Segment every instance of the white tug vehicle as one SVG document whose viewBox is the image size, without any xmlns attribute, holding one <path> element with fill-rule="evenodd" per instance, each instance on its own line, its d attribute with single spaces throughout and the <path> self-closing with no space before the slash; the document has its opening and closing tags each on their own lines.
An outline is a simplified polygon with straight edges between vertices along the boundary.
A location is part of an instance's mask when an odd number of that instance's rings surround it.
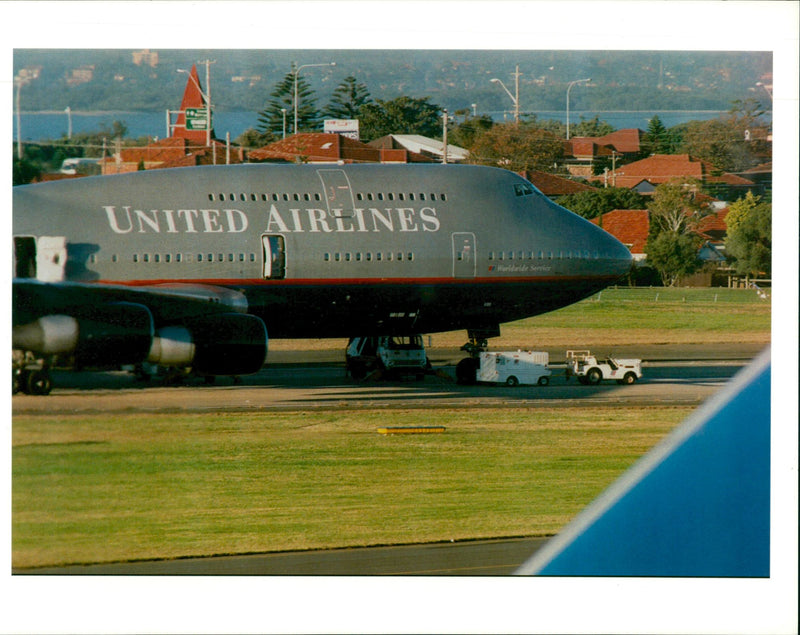
<svg viewBox="0 0 800 635">
<path fill-rule="evenodd" d="M 618 384 L 633 384 L 642 376 L 641 365 L 641 359 L 624 359 L 608 357 L 599 360 L 587 350 L 568 350 L 566 354 L 567 370 L 567 378 L 574 375 L 581 384 L 589 384 L 594 385 L 598 384 L 603 380 L 616 380 Z"/>
</svg>

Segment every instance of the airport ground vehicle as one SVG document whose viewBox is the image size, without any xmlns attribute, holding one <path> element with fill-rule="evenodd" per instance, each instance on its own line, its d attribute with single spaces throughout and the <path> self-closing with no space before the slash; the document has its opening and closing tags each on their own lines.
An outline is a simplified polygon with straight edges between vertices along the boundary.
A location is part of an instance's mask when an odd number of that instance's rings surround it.
<svg viewBox="0 0 800 635">
<path fill-rule="evenodd" d="M 484 352 L 480 354 L 479 359 L 480 364 L 477 370 L 476 377 L 477 382 L 502 383 L 513 387 L 522 384 L 530 384 L 547 385 L 552 372 L 548 367 L 550 355 L 546 352 L 520 351 L 510 352 Z"/>
<path fill-rule="evenodd" d="M 378 370 L 390 374 L 415 374 L 418 379 L 422 379 L 430 365 L 427 358 L 421 335 L 407 336 L 354 337 L 350 339 L 346 352 L 346 369 L 354 379 L 362 379 L 368 374 Z"/>
<path fill-rule="evenodd" d="M 566 354 L 567 368 L 567 378 L 574 375 L 580 383 L 596 385 L 603 379 L 611 379 L 616 380 L 618 384 L 633 384 L 642 376 L 640 359 L 620 359 L 609 357 L 599 360 L 588 350 L 568 350 Z"/>
</svg>

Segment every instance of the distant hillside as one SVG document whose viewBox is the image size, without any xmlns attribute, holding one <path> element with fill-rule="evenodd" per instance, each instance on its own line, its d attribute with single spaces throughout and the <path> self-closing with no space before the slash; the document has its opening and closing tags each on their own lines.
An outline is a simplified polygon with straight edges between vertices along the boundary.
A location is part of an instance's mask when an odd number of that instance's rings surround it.
<svg viewBox="0 0 800 635">
<path fill-rule="evenodd" d="M 300 73 L 314 89 L 318 107 L 325 106 L 334 88 L 350 75 L 366 85 L 373 99 L 391 99 L 401 95 L 430 98 L 432 102 L 453 111 L 475 106 L 480 114 L 512 109 L 508 94 L 489 80 L 498 77 L 513 93 L 515 65 L 520 65 L 520 110 L 562 110 L 565 106 L 565 92 L 569 81 L 590 77 L 592 82 L 570 90 L 571 107 L 576 110 L 727 110 L 733 100 L 755 97 L 769 107 L 768 95 L 755 85 L 772 71 L 772 54 L 766 52 L 497 51 L 408 51 L 165 50 L 136 55 L 130 50 L 17 50 L 13 53 L 15 77 L 23 69 L 35 78 L 21 90 L 22 111 L 61 110 L 108 111 L 177 109 L 187 76 L 176 71 L 208 58 L 214 61 L 210 68 L 212 101 L 219 111 L 257 111 L 263 109 L 275 85 L 290 71 L 293 60 L 302 65 L 335 61 L 335 68 L 305 68 Z M 201 82 L 205 82 L 205 66 L 198 66 Z"/>
</svg>

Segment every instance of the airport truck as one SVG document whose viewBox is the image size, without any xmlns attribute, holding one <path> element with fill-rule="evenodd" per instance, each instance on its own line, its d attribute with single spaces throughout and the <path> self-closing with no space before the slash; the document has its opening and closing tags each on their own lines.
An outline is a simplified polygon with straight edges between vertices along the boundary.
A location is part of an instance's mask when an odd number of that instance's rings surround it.
<svg viewBox="0 0 800 635">
<path fill-rule="evenodd" d="M 481 352 L 479 358 L 479 364 L 476 374 L 476 381 L 483 383 L 503 383 L 513 387 L 522 384 L 547 385 L 552 371 L 548 368 L 549 362 L 549 354 L 545 352 L 519 350 L 514 352 Z"/>
<path fill-rule="evenodd" d="M 615 380 L 619 384 L 633 384 L 642 376 L 641 365 L 641 359 L 624 359 L 608 357 L 604 359 L 599 359 L 588 350 L 568 350 L 566 354 L 567 370 L 567 378 L 574 375 L 581 384 L 587 384 L 594 385 L 598 384 L 603 380 Z"/>
<path fill-rule="evenodd" d="M 417 379 L 423 379 L 430 366 L 423 344 L 422 337 L 418 335 L 406 336 L 355 337 L 350 340 L 346 352 L 346 370 L 355 379 L 359 380 L 376 371 L 391 375 L 406 374 L 416 375 Z"/>
</svg>

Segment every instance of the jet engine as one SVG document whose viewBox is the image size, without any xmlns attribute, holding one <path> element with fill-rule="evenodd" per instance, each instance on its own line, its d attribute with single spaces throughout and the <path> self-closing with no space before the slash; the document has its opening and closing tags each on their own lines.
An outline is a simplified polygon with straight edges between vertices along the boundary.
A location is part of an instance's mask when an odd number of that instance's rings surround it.
<svg viewBox="0 0 800 635">
<path fill-rule="evenodd" d="M 248 314 L 227 313 L 196 318 L 183 325 L 164 326 L 157 330 L 146 361 L 163 366 L 190 366 L 194 372 L 203 375 L 242 375 L 256 373 L 262 366 L 267 356 L 268 342 L 266 327 L 260 318 Z"/>
<path fill-rule="evenodd" d="M 98 367 L 140 363 L 145 360 L 150 349 L 154 331 L 152 316 L 148 308 L 140 304 L 124 302 L 113 302 L 82 309 L 69 315 L 59 314 L 42 316 L 30 324 L 14 326 L 12 334 L 13 348 L 32 352 L 44 356 L 70 354 L 74 356 L 76 366 Z"/>
</svg>

